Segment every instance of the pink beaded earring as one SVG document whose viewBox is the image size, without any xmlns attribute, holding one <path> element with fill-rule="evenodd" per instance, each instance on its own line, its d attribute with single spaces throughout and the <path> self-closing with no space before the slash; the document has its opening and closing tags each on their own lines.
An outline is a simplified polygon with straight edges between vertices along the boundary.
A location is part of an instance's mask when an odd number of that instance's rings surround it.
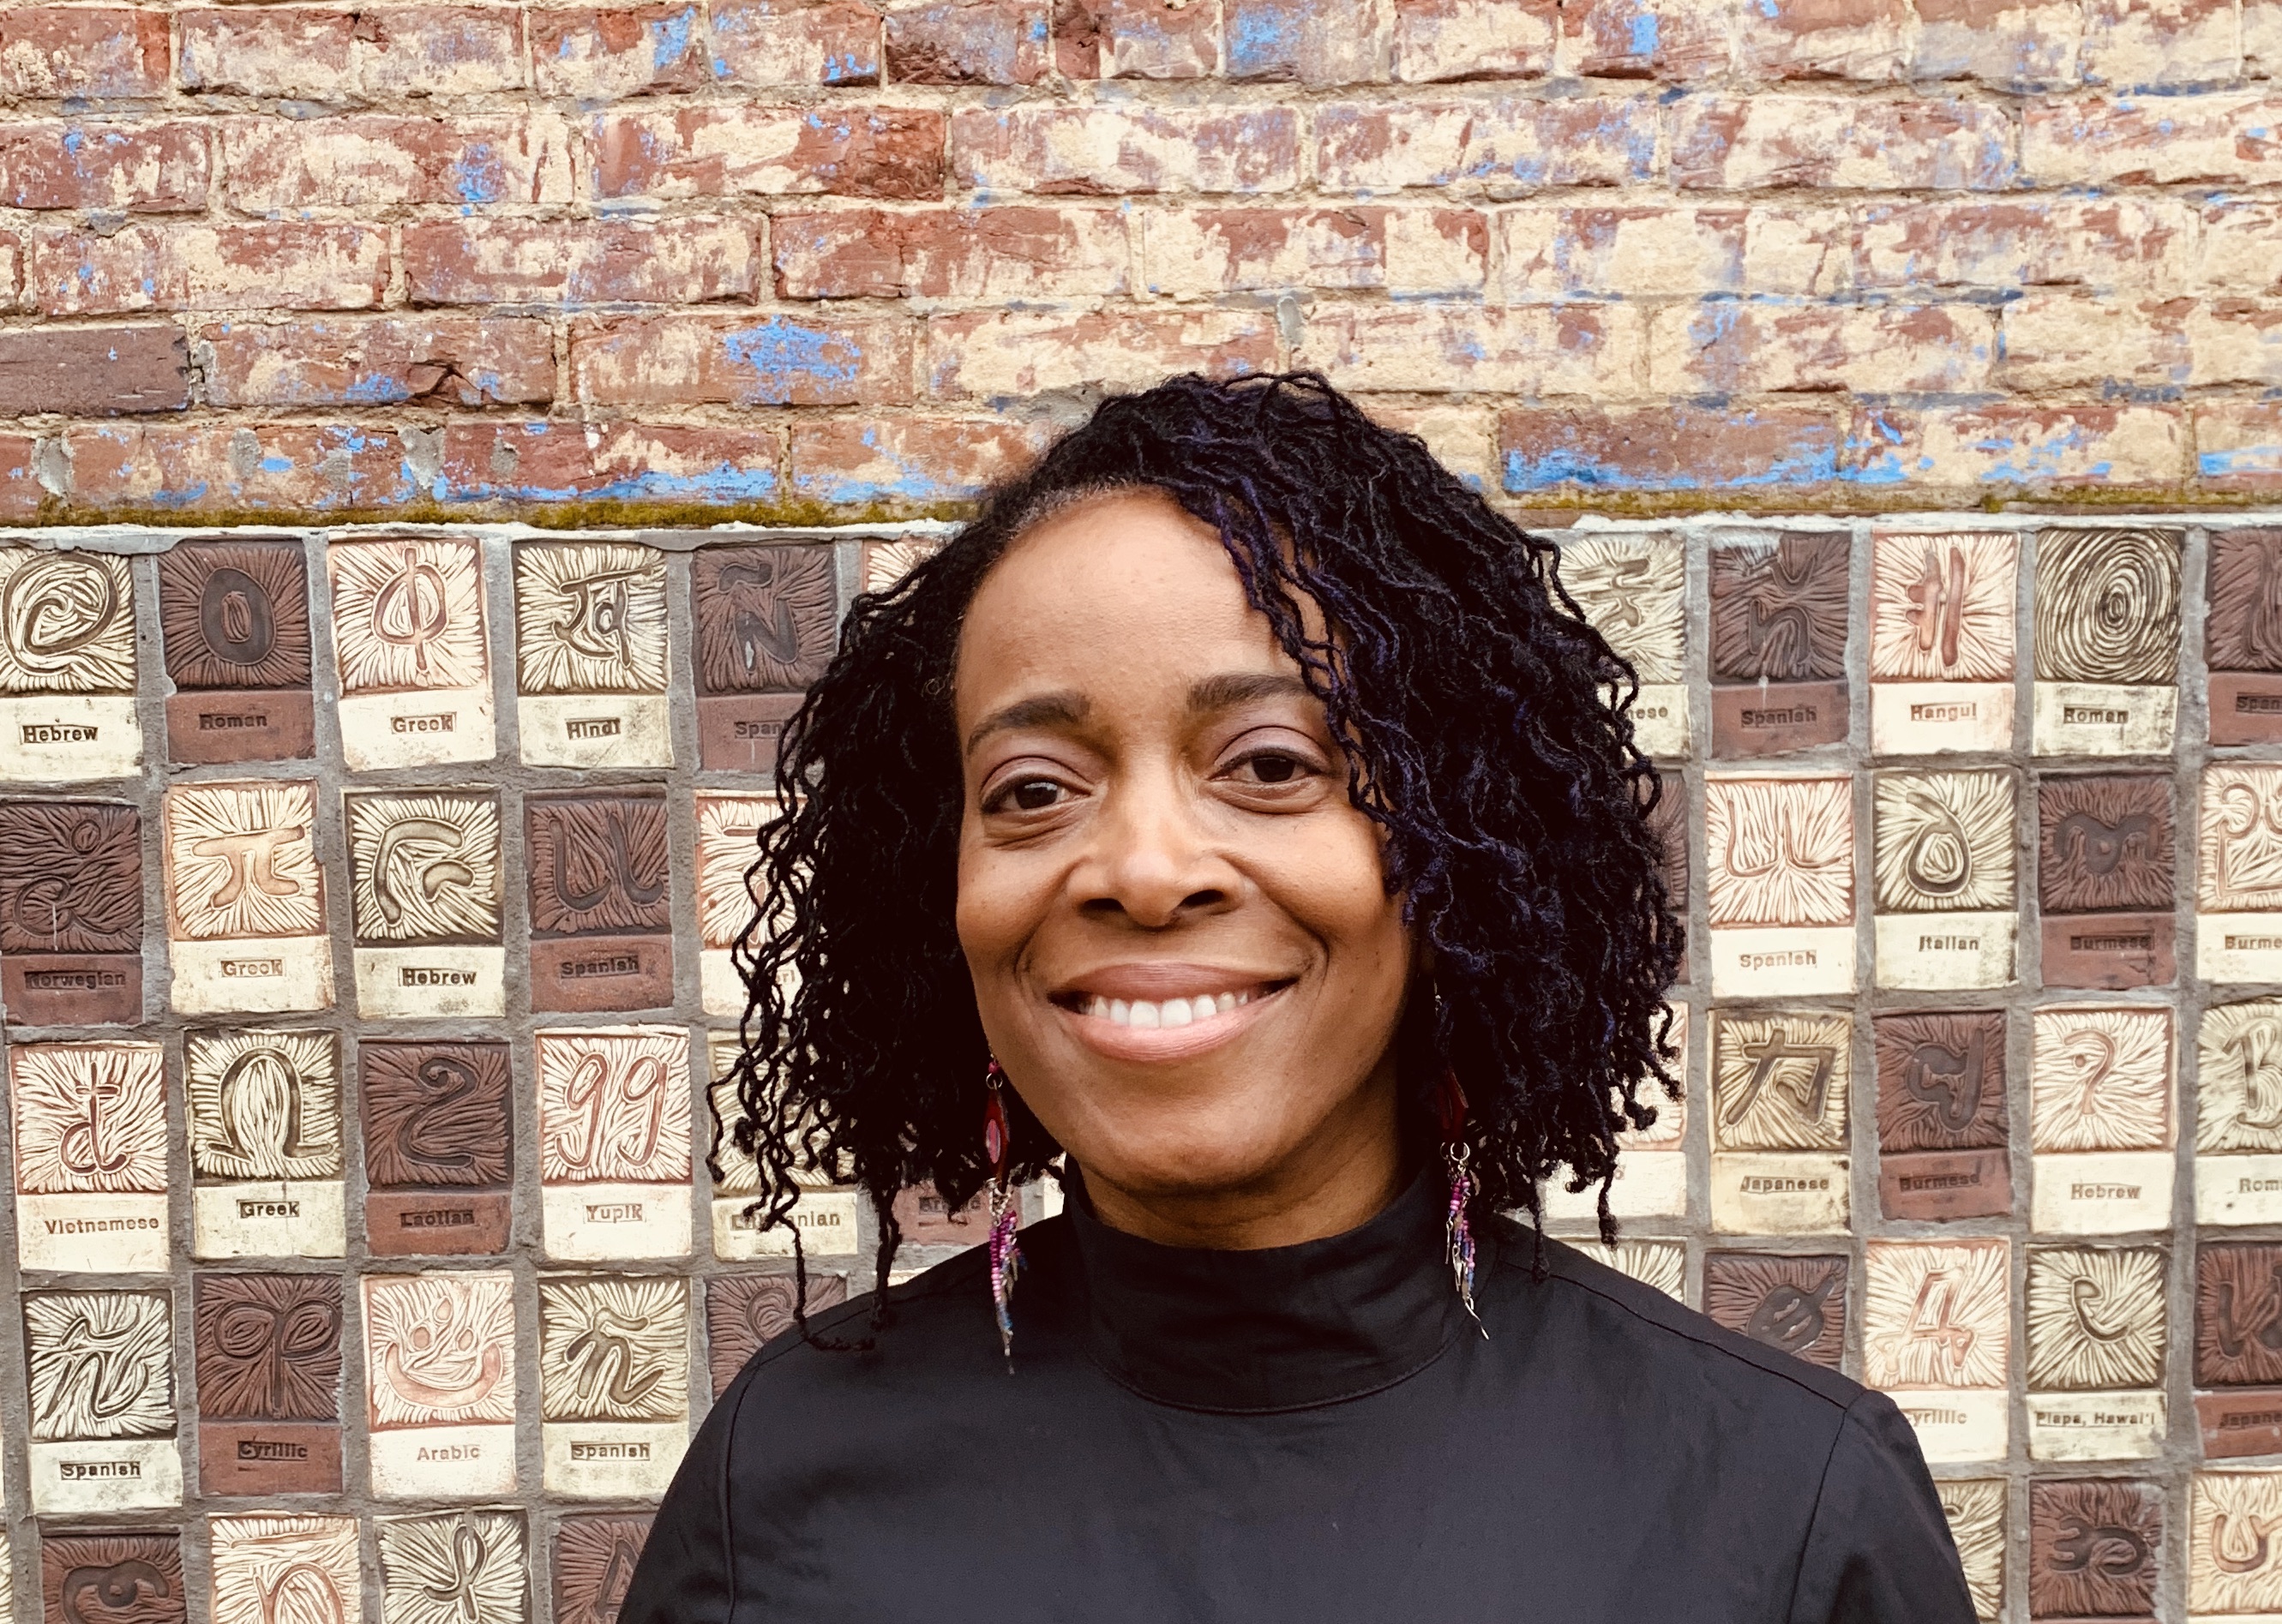
<svg viewBox="0 0 2282 1624">
<path fill-rule="evenodd" d="M 1008 1183 L 1011 1134 L 1003 1101 L 1004 1072 L 994 1057 L 989 1061 L 986 1075 L 989 1089 L 985 1125 L 985 1148 L 990 1169 L 989 1252 L 990 1287 L 1004 1351 L 1011 1374 L 1012 1319 L 1011 1298 L 1021 1263 L 1017 1235 L 1020 1221 L 1020 1197 Z"/>
<path fill-rule="evenodd" d="M 1470 1166 L 1471 1150 L 1464 1135 L 1468 1108 L 1463 1090 L 1453 1071 L 1446 1066 L 1435 1100 L 1449 1195 L 1446 1227 L 1447 1253 L 1457 1292 L 1466 1311 L 1486 1336 L 1475 1305 L 1473 1290 L 1476 1265 L 1476 1246 L 1468 1210 L 1477 1186 Z"/>
</svg>

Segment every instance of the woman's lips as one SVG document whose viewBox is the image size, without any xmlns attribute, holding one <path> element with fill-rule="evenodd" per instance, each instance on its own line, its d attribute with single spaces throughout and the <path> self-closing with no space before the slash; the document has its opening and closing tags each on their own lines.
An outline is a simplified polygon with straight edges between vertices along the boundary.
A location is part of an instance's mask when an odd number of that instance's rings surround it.
<svg viewBox="0 0 2282 1624">
<path fill-rule="evenodd" d="M 1106 1057 L 1132 1062 L 1166 1062 L 1192 1058 L 1229 1042 L 1255 1022 L 1291 986 L 1289 982 L 1256 982 L 1240 988 L 1157 999 L 1112 999 L 1100 993 L 1081 993 L 1053 1001 L 1057 1011 L 1080 1041 Z"/>
</svg>

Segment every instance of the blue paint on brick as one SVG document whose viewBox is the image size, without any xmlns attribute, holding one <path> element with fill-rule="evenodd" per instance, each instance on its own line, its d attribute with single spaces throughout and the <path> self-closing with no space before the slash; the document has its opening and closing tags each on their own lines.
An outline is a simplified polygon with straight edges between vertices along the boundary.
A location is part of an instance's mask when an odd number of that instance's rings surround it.
<svg viewBox="0 0 2282 1624">
<path fill-rule="evenodd" d="M 2203 476 L 2215 477 L 2255 474 L 2282 474 L 2282 442 L 2275 445 L 2200 452 L 2198 459 L 2198 470 Z"/>
<path fill-rule="evenodd" d="M 1659 40 L 1659 19 L 1653 12 L 1642 12 L 1631 18 L 1629 27 L 1629 50 L 1631 54 L 1640 57 L 1650 57 L 1657 51 Z"/>
<path fill-rule="evenodd" d="M 859 346 L 845 335 L 807 327 L 783 317 L 774 317 L 757 325 L 726 334 L 721 342 L 729 362 L 752 375 L 749 384 L 739 392 L 740 405 L 788 405 L 803 383 L 821 385 L 827 393 L 854 384 L 863 360 Z"/>
<path fill-rule="evenodd" d="M 262 458 L 258 466 L 262 472 L 276 475 L 291 473 L 295 466 L 291 459 L 273 453 Z"/>
<path fill-rule="evenodd" d="M 76 128 L 67 131 L 63 139 L 63 146 L 66 153 L 75 158 L 79 153 L 84 141 L 84 133 Z"/>
<path fill-rule="evenodd" d="M 1275 6 L 1254 6 L 1238 15 L 1228 39 L 1229 73 L 1238 77 L 1273 72 L 1293 64 L 1297 52 L 1290 14 Z"/>
<path fill-rule="evenodd" d="M 687 54 L 692 45 L 695 13 L 694 7 L 649 23 L 652 42 L 654 71 L 667 72 Z"/>
<path fill-rule="evenodd" d="M 492 145 L 485 141 L 471 143 L 453 163 L 449 171 L 451 184 L 465 205 L 488 205 L 499 201 L 507 189 L 504 168 Z"/>
</svg>

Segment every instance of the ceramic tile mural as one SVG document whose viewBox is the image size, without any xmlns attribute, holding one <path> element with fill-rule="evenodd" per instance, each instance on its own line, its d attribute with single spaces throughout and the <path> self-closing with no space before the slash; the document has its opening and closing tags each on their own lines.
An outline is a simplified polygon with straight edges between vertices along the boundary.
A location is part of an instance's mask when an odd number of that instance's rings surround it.
<svg viewBox="0 0 2282 1624">
<path fill-rule="evenodd" d="M 747 1220 L 750 1162 L 712 1133 L 745 999 L 735 961 L 778 742 L 856 592 L 889 587 L 935 551 L 938 530 L 598 534 L 392 528 L 0 537 L 0 964 L 15 1326 L 0 1385 L 0 1562 L 19 1619 L 610 1624 L 662 1488 L 712 1399 L 793 1316 L 789 1246 Z M 1548 1193 L 1553 1231 L 1744 1335 L 1888 1389 L 1919 1431 L 1986 1620 L 2282 1617 L 2282 521 L 1977 516 L 1584 526 L 1556 535 L 1573 599 L 1640 669 L 1639 735 L 1667 771 L 1657 819 L 1692 942 L 1672 1004 L 1689 1097 L 1626 1142 L 1613 1248 L 1591 1237 L 1592 1194 Z M 858 1193 L 819 1179 L 796 1205 L 818 1311 L 866 1288 L 877 1223 Z M 980 1239 L 982 1215 L 910 1191 L 903 1275 Z"/>
</svg>

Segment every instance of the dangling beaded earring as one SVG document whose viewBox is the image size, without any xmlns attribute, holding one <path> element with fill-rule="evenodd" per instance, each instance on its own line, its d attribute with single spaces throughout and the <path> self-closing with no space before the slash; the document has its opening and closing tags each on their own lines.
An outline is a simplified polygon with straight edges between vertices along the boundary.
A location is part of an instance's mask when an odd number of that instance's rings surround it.
<svg viewBox="0 0 2282 1624">
<path fill-rule="evenodd" d="M 1447 1252 L 1456 1291 L 1465 1309 L 1486 1338 L 1486 1334 L 1475 1306 L 1473 1288 L 1476 1267 L 1476 1247 L 1468 1210 L 1477 1186 L 1470 1166 L 1471 1148 L 1464 1137 L 1468 1110 L 1464 1095 L 1453 1070 L 1447 1066 L 1434 1100 L 1442 1142 L 1442 1155 L 1450 1192 L 1446 1226 Z"/>
<path fill-rule="evenodd" d="M 1007 1180 L 1011 1135 L 1003 1101 L 1004 1072 L 993 1056 L 989 1062 L 985 1077 L 990 1089 L 986 1110 L 985 1146 L 990 1168 L 989 1255 L 991 1291 L 1005 1356 L 1012 1373 L 1011 1350 L 1012 1338 L 1011 1299 L 1021 1261 L 1017 1237 L 1020 1222 L 1020 1198 Z"/>
</svg>

